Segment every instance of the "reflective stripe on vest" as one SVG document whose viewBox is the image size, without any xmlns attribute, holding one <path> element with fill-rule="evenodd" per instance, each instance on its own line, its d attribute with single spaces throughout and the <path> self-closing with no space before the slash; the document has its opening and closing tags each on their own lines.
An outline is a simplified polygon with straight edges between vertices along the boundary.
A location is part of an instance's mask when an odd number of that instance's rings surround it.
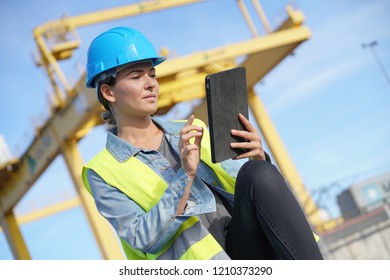
<svg viewBox="0 0 390 280">
<path fill-rule="evenodd" d="M 105 148 L 89 162 L 83 169 L 83 180 L 86 188 L 91 194 L 91 190 L 87 178 L 87 170 L 91 169 L 101 176 L 106 183 L 119 189 L 143 208 L 146 213 L 160 200 L 168 185 L 148 166 L 133 156 L 123 163 L 119 163 Z M 175 235 L 162 251 L 156 254 L 146 254 L 132 247 L 124 240 L 120 238 L 122 246 L 128 259 L 228 259 L 227 255 L 210 233 L 202 227 L 197 217 L 194 216 L 187 219 L 181 226 Z M 225 190 L 232 193 L 234 188 L 235 179 L 225 172 L 220 165 L 211 163 L 210 153 L 207 136 L 202 141 L 202 149 L 201 153 L 202 160 L 212 168 L 216 172 L 218 177 L 224 185 Z M 139 174 L 143 175 L 142 181 L 134 180 Z M 145 184 L 148 187 L 146 192 Z M 198 121 L 196 125 L 200 125 Z"/>
</svg>

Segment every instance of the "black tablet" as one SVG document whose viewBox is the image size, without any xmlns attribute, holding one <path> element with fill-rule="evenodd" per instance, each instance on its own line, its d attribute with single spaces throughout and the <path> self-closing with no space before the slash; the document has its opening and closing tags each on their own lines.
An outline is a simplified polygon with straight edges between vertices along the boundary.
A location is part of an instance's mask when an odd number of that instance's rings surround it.
<svg viewBox="0 0 390 280">
<path fill-rule="evenodd" d="M 246 71 L 244 67 L 235 68 L 213 74 L 207 75 L 205 80 L 206 90 L 206 96 L 208 112 L 208 118 L 211 143 L 212 161 L 215 163 L 223 161 L 227 159 L 232 158 L 244 152 L 246 150 L 238 149 L 231 149 L 230 142 L 242 142 L 246 140 L 231 135 L 231 129 L 246 130 L 246 129 L 239 119 L 238 114 L 241 113 L 248 119 L 248 100 L 246 80 Z"/>
</svg>

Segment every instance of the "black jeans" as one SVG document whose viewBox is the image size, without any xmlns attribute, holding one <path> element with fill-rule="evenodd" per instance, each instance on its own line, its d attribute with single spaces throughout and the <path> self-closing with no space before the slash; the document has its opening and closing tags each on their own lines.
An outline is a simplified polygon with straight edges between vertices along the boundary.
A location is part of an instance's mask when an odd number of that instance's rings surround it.
<svg viewBox="0 0 390 280">
<path fill-rule="evenodd" d="M 226 251 L 232 259 L 248 260 L 299 259 L 315 260 L 323 258 L 303 211 L 282 176 L 274 165 L 266 161 L 258 160 L 253 160 L 245 163 L 241 168 L 237 176 L 235 191 L 235 199 L 233 213 L 226 240 Z"/>
</svg>

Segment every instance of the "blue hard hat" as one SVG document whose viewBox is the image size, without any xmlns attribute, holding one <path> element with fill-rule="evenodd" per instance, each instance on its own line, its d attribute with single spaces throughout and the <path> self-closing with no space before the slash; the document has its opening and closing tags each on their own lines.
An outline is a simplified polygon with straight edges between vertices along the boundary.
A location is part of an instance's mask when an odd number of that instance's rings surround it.
<svg viewBox="0 0 390 280">
<path fill-rule="evenodd" d="M 111 73 L 109 75 L 116 74 L 116 67 L 129 63 L 144 60 L 150 59 L 155 67 L 167 58 L 159 56 L 150 41 L 139 31 L 128 27 L 116 27 L 105 32 L 96 37 L 89 46 L 87 57 L 87 68 L 86 86 L 92 88 L 96 86 L 95 78 L 106 72 Z"/>
</svg>

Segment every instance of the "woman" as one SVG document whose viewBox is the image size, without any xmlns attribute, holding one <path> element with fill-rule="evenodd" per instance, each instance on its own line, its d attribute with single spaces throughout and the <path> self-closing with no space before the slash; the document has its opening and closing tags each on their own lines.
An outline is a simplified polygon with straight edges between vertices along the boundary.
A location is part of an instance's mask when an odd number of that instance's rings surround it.
<svg viewBox="0 0 390 280">
<path fill-rule="evenodd" d="M 238 115 L 248 131 L 231 130 L 233 135 L 245 138 L 248 142 L 231 144 L 231 148 L 243 148 L 248 151 L 236 158 L 251 158 L 240 169 L 236 177 L 225 170 L 233 170 L 234 160 L 225 161 L 223 165 L 211 163 L 208 133 L 203 123 L 192 116 L 186 121 L 165 122 L 150 117 L 156 112 L 159 87 L 156 77 L 156 66 L 164 61 L 165 57 L 159 57 L 150 42 L 137 30 L 125 27 L 117 27 L 109 30 L 96 37 L 89 47 L 87 70 L 87 87 L 96 87 L 98 98 L 107 111 L 104 118 L 115 127 L 108 132 L 106 147 L 84 167 L 83 176 L 84 183 L 93 196 L 98 210 L 116 230 L 128 259 L 322 259 L 321 254 L 303 212 L 278 171 L 270 162 L 268 155 L 264 152 L 259 134 L 243 115 Z"/>
</svg>

